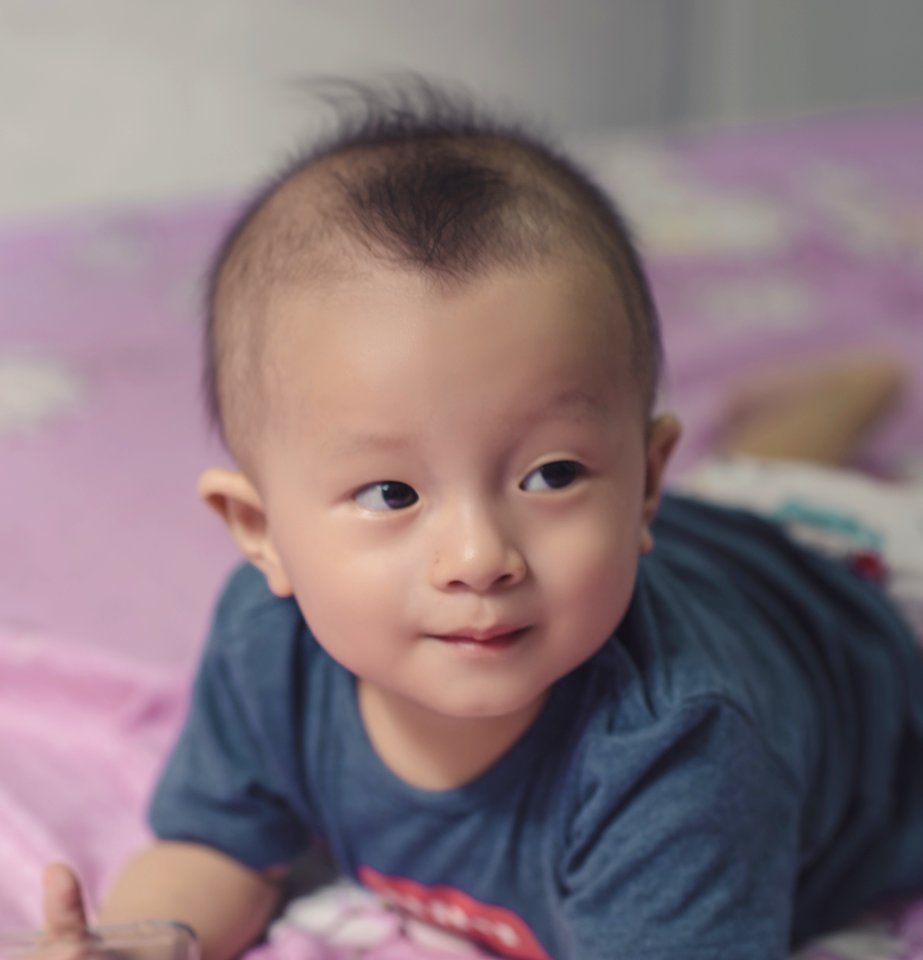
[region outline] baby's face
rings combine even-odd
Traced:
[[[631,362],[630,335],[609,282],[586,266],[568,264],[515,271],[499,269],[448,294],[415,274],[376,268],[323,294],[291,295],[273,305],[266,369],[272,417],[260,444],[259,471],[267,528],[281,567],[276,592],[293,592],[319,643],[378,697],[457,718],[500,717],[537,709],[550,685],[600,648],[629,605],[639,553],[648,545],[645,510],[645,416]]]

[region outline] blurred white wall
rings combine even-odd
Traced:
[[[691,119],[712,122],[745,122],[755,118],[792,115],[907,100],[923,101],[923,2],[919,0],[692,0],[686,82],[687,100],[679,110]]]
[[[464,81],[476,91],[552,121],[557,130],[665,121],[667,12],[677,0],[201,0],[0,0],[0,215],[234,188],[266,173],[310,128],[316,103],[294,86],[297,76],[321,73],[355,74],[406,67]]]
[[[313,127],[316,106],[293,83],[299,75],[328,73],[368,75],[377,70],[409,68],[463,81],[481,95],[508,103],[566,135],[616,128],[704,122],[735,122],[756,117],[923,95],[923,0],[347,0],[0,0],[0,217],[8,218],[90,205],[147,202],[166,197],[235,191],[265,174]]]

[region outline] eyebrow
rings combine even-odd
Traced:
[[[523,432],[534,424],[548,419],[570,419],[582,421],[600,422],[606,419],[606,412],[602,404],[590,394],[576,387],[553,395],[545,402],[525,412],[520,416],[510,415],[509,420],[515,425],[517,433]],[[343,456],[369,452],[400,453],[410,449],[411,443],[408,439],[399,435],[369,432],[356,432],[337,436],[329,445],[330,452]]]
[[[528,422],[559,416],[582,420],[602,420],[606,418],[606,412],[603,405],[599,400],[583,389],[576,388],[566,390],[551,396],[547,401],[534,411],[530,411],[524,418]]]
[[[357,432],[359,433],[341,434],[328,445],[328,450],[337,455],[346,456],[370,451],[391,453],[398,452],[406,452],[410,447],[409,441],[402,436],[375,433]]]

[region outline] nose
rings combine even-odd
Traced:
[[[525,579],[527,566],[524,556],[497,518],[481,506],[466,505],[449,511],[441,524],[433,559],[432,572],[433,583],[440,589],[466,588],[479,593],[513,586]]]

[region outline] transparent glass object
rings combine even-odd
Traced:
[[[181,924],[167,921],[146,921],[137,923],[99,926],[90,929],[88,937],[82,940],[49,938],[45,933],[30,931],[24,932],[0,933],[0,960],[199,960],[200,954],[197,940],[191,929]]]

